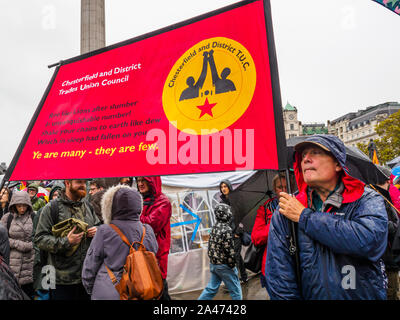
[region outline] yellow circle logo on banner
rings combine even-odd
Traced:
[[[164,111],[169,121],[178,129],[187,133],[206,134],[223,130],[237,121],[247,109],[252,99],[256,84],[256,70],[254,62],[250,54],[244,46],[234,40],[222,37],[216,37],[201,41],[189,49],[176,61],[169,74],[164,85],[162,100]]]

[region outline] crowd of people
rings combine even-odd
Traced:
[[[374,185],[367,185],[351,176],[345,164],[346,154],[342,141],[331,135],[314,135],[295,146],[293,170],[297,182],[287,185],[287,177],[279,172],[272,181],[274,197],[267,200],[258,209],[249,241],[262,250],[260,281],[271,299],[399,299],[400,241],[400,192],[394,184],[390,171],[386,172],[387,178]],[[85,300],[94,299],[117,300],[121,298],[114,286],[121,278],[130,248],[115,230],[116,226],[131,245],[141,241],[145,248],[155,255],[162,281],[162,300],[170,300],[167,279],[171,234],[170,222],[172,209],[169,199],[161,191],[161,177],[126,177],[87,180],[41,181],[12,187],[4,186],[0,193],[0,299]],[[247,284],[249,278],[241,252],[246,242],[246,232],[242,223],[235,222],[230,195],[234,190],[229,180],[220,182],[221,201],[214,209],[216,221],[211,230],[207,249],[210,262],[210,280],[199,296],[200,301],[214,299],[222,282],[233,300],[243,299],[241,286]],[[295,252],[293,246],[292,222],[296,229]],[[44,196],[39,194],[42,188],[49,192]]]
[[[124,233],[131,244],[140,240],[144,231],[143,246],[156,256],[163,281],[162,300],[169,300],[167,277],[167,265],[170,246],[170,229],[171,205],[168,199],[161,191],[161,177],[136,177],[137,189],[133,188],[133,178],[92,179],[89,183],[85,180],[52,181],[48,197],[37,197],[39,186],[32,183],[22,190],[5,187],[1,190],[1,205],[3,212],[0,225],[0,262],[2,273],[1,280],[8,283],[7,290],[0,290],[0,299],[18,298],[42,300],[78,300],[101,299],[111,300],[120,298],[111,281],[107,269],[114,273],[119,281],[129,249],[109,225],[116,225]],[[53,266],[55,271],[53,285],[49,273],[43,272],[43,267],[48,265]],[[43,189],[47,182],[41,182]],[[35,203],[39,203],[35,208],[33,209]]]

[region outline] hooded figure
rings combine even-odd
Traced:
[[[222,184],[226,184],[229,190],[229,193],[233,191],[233,188],[231,182],[228,180],[222,180],[219,185],[219,188],[221,192],[220,199],[221,197],[221,202],[226,204],[230,205],[230,203],[229,199],[226,195],[222,193],[221,188]]]
[[[236,227],[233,216],[230,223],[233,231],[233,237],[235,254],[236,264],[238,267],[240,275],[240,279],[242,283],[247,283],[248,279],[246,268],[245,268],[243,259],[241,255],[243,241],[244,231],[243,224],[241,223]],[[222,180],[219,186],[221,194],[220,199],[221,197],[221,202],[226,204],[230,206],[231,204],[229,199],[229,195],[233,190],[232,183],[228,180]],[[224,183],[228,188],[228,194],[223,194],[222,187]]]
[[[242,300],[242,293],[237,269],[235,266],[235,252],[233,246],[233,234],[231,226],[232,214],[230,206],[226,204],[220,203],[214,209],[214,213],[216,218],[216,222],[211,231],[208,246],[208,254],[210,261],[210,271],[211,275],[210,280],[198,299],[201,300],[212,300],[217,293],[221,283],[223,281],[233,300]]]
[[[272,218],[269,234],[266,265],[267,289],[271,299],[360,299],[386,299],[386,281],[385,268],[381,258],[386,248],[388,235],[388,221],[383,199],[379,194],[368,188],[364,188],[364,184],[349,175],[345,165],[346,155],[343,142],[333,135],[315,135],[295,146],[294,170],[299,192],[295,197],[286,194],[280,195],[280,204]],[[297,246],[299,253],[301,279],[297,279],[296,273],[295,258],[289,253],[290,237],[288,218],[284,216],[293,204],[299,212],[297,227]],[[336,171],[337,183],[335,188],[326,191],[326,200],[320,198],[315,180],[330,171],[324,164],[331,160]],[[306,183],[302,172],[306,172],[308,181],[314,181],[315,185],[311,189]]]
[[[225,204],[219,204],[215,207],[214,211],[216,219],[216,223],[213,227],[211,231],[208,248],[208,253],[210,260],[211,264],[226,264],[231,268],[235,268],[235,253],[232,246],[233,242],[233,232],[231,226],[232,214],[230,206]]]
[[[40,209],[46,205],[46,201],[43,199],[39,197],[37,197],[37,194],[39,190],[39,185],[34,183],[32,183],[28,185],[28,190],[31,189],[32,189],[36,190],[36,194],[31,198],[32,207],[33,211],[37,212]]]
[[[168,256],[170,248],[171,238],[170,217],[171,219],[172,209],[171,204],[167,196],[162,193],[161,184],[162,186],[161,179],[158,175],[154,177],[142,177],[147,181],[150,191],[146,194],[142,194],[143,200],[143,210],[140,218],[140,222],[148,224],[152,227],[156,236],[159,249],[156,256],[160,267],[163,279],[167,279]]]
[[[143,243],[147,250],[156,253],[158,249],[156,238],[152,229],[149,225],[142,224],[139,219],[142,208],[142,197],[138,192],[127,186],[123,185],[118,185],[108,189],[102,199],[101,205],[104,224],[99,227],[92,241],[83,264],[82,277],[82,281],[85,288],[92,300],[119,300],[120,297],[111,280],[105,267],[105,265],[114,273],[118,281],[121,279],[123,267],[126,259],[129,253],[129,248],[112,228],[110,224],[116,225],[128,239],[132,243],[136,241],[140,241],[143,233],[143,225],[146,229],[146,232]]]
[[[58,198],[60,195],[62,190],[66,188],[65,187],[64,183],[57,183],[53,185],[49,193],[49,200],[50,202],[57,191]]]
[[[30,286],[33,282],[33,270],[34,252],[32,238],[33,223],[32,221],[33,211],[30,198],[28,193],[24,191],[15,191],[11,199],[9,208],[10,212],[4,215],[1,220],[1,222],[7,229],[8,220],[10,215],[13,215],[12,221],[8,230],[10,249],[10,261],[9,266],[18,281],[19,285],[23,286],[23,290],[25,285]],[[26,205],[27,209],[23,214],[19,214],[16,205],[19,204]],[[29,296],[33,293],[33,289],[26,292]]]

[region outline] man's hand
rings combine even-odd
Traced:
[[[298,222],[300,218],[301,213],[305,208],[295,197],[288,194],[284,192],[280,192],[279,205],[280,209],[278,211],[290,220],[296,222]]]
[[[83,232],[76,234],[73,232],[76,230],[76,226],[74,226],[74,228],[69,232],[67,236],[68,240],[71,245],[75,245],[80,243],[84,234],[84,232]]]
[[[88,229],[87,232],[87,237],[91,238],[95,236],[97,229],[97,227],[92,227]]]

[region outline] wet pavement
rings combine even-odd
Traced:
[[[269,300],[269,298],[266,289],[261,287],[259,276],[254,274],[249,276],[249,280],[247,284],[242,284],[242,290],[243,300]],[[197,300],[203,290],[195,291],[177,294],[170,294],[172,300]],[[231,300],[231,298],[228,291],[227,291],[222,283],[217,294],[213,300]]]

